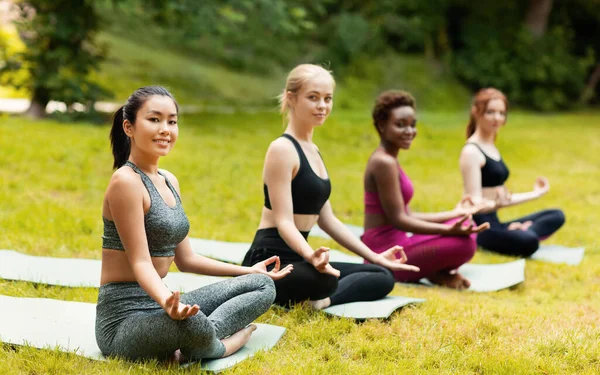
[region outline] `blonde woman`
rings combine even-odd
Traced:
[[[334,215],[330,201],[331,181],[318,147],[313,143],[313,134],[316,128],[323,125],[332,110],[335,82],[330,72],[318,65],[304,64],[296,67],[289,73],[281,99],[281,112],[287,114],[288,122],[284,134],[271,143],[266,154],[263,175],[265,201],[258,230],[250,249],[246,254],[243,265],[247,265],[279,255],[282,265],[293,264],[294,272],[284,279],[275,281],[277,295],[274,303],[283,305],[308,299],[316,309],[349,302],[375,300],[385,296],[394,288],[394,279],[390,270],[418,271],[417,267],[406,265],[406,258],[401,247],[395,246],[380,254],[376,254],[351,233]],[[357,264],[329,262],[328,248],[322,247],[314,251],[307,241],[309,230],[316,223],[341,245],[364,258],[372,264]]]

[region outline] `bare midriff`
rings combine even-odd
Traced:
[[[101,285],[111,282],[136,282],[136,279],[126,254],[124,251],[109,249],[103,249],[102,252]],[[152,262],[157,272],[162,279],[166,276],[175,257],[171,256],[172,257],[152,257]]]
[[[319,215],[294,214],[294,222],[296,227],[300,231],[310,231],[317,222]],[[273,212],[269,209],[263,206],[263,210],[260,223],[258,229],[273,228],[277,227]]]

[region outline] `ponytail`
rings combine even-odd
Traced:
[[[117,169],[125,164],[129,157],[131,147],[129,137],[125,133],[123,129],[124,115],[123,116],[124,106],[121,106],[114,114],[113,119],[113,123],[110,134],[111,147],[114,160],[113,165],[113,169]]]
[[[130,139],[124,131],[123,126],[124,121],[127,120],[133,125],[135,125],[137,113],[149,97],[155,95],[166,96],[172,99],[176,107],[178,113],[179,109],[177,102],[169,91],[163,87],[159,86],[145,86],[134,91],[130,96],[124,105],[119,108],[113,115],[113,123],[109,138],[111,142],[111,146],[114,159],[113,168],[118,169],[126,163],[129,157],[131,150],[131,143]]]
[[[476,120],[473,114],[471,112],[469,121],[466,129],[466,137],[467,139],[471,137],[474,133],[476,129]]]

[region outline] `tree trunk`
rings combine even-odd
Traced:
[[[553,4],[553,0],[529,0],[529,5],[526,16],[525,20],[525,24],[532,34],[536,39],[541,37],[545,34],[547,27],[549,16],[552,9]]]
[[[46,116],[46,107],[50,100],[48,91],[43,88],[35,88],[32,99],[29,107],[25,113],[26,116],[32,118],[41,118]]]
[[[581,94],[580,99],[580,103],[584,104],[588,104],[593,97],[599,82],[600,82],[600,61],[594,69],[586,85]]]

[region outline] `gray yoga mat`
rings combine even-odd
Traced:
[[[568,247],[559,245],[547,244],[542,244],[538,250],[531,256],[531,259],[554,263],[563,263],[574,266],[580,264],[584,256],[584,247]]]
[[[563,263],[571,265],[577,265],[581,263],[584,255],[584,247],[570,247],[552,244],[541,244],[539,248],[531,257],[531,259],[554,263]],[[311,230],[310,235],[326,239],[331,239],[331,237],[316,225]],[[359,238],[364,232],[362,227],[349,224],[345,224],[350,230],[354,234]],[[408,236],[413,234],[407,233]]]
[[[26,281],[44,284],[71,287],[99,287],[101,263],[99,260],[64,258],[57,258],[27,255],[11,250],[0,250],[0,279]],[[170,272],[163,280],[171,290],[189,291],[226,279],[221,277],[205,276],[186,273]],[[337,315],[334,310],[331,314]],[[358,258],[361,263],[362,258]]]
[[[0,279],[27,281],[51,285],[74,287],[100,287],[101,264],[100,260],[70,258],[58,258],[26,255],[12,250],[0,250]],[[162,280],[171,290],[188,291],[223,280],[224,278],[176,272],[171,272]]]
[[[327,308],[323,310],[324,312],[341,317],[358,319],[361,320],[375,318],[386,319],[396,310],[410,304],[423,303],[425,299],[396,296],[389,296],[380,300],[363,302],[356,302],[338,305]]]
[[[319,237],[325,239],[330,239],[332,238],[317,225],[315,224],[311,230],[309,234],[310,236]],[[345,224],[346,226],[355,236],[360,238],[364,232],[364,230],[362,226],[358,226],[349,224]]]
[[[525,281],[525,259],[520,259],[512,262],[496,264],[466,264],[457,269],[461,274],[471,282],[471,287],[467,290],[475,292],[493,292],[512,287]],[[427,280],[422,278],[421,283],[425,285],[434,286]]]
[[[190,238],[191,247],[195,253],[211,258],[235,264],[241,264],[247,251],[249,250],[251,245],[250,243],[236,242],[229,242],[196,238]]]
[[[71,302],[49,299],[8,297],[0,295],[0,341],[16,345],[25,345],[42,349],[53,349],[57,347],[62,351],[71,353],[96,360],[105,360],[96,344],[95,335],[95,304],[76,302]],[[232,356],[220,359],[202,361],[201,367],[206,370],[217,372],[222,371],[245,359],[253,356],[259,350],[269,350],[279,341],[286,328],[265,324],[257,324],[257,329],[252,335],[248,343],[239,351]]]

